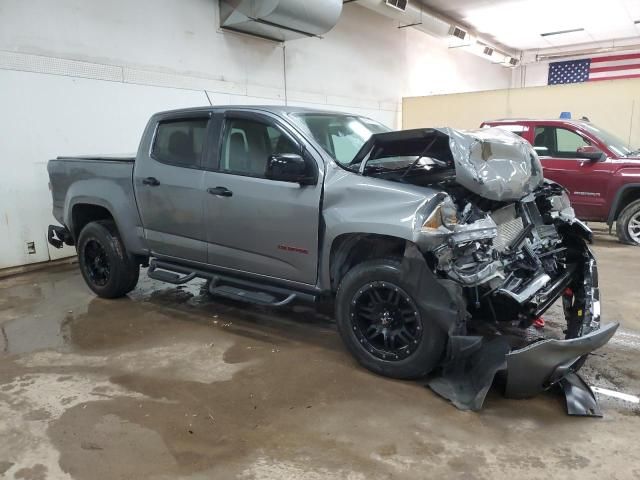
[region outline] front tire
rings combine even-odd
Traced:
[[[122,297],[135,288],[139,275],[139,266],[127,253],[113,221],[102,220],[88,223],[82,230],[78,238],[77,249],[80,268],[83,277],[90,289],[100,297],[105,298],[115,298]]]
[[[362,366],[376,373],[393,378],[404,379],[418,378],[426,375],[440,363],[446,344],[446,333],[435,324],[416,300],[419,292],[403,278],[400,262],[395,260],[371,260],[358,265],[348,272],[342,280],[336,296],[336,315],[339,332],[347,347]]]
[[[640,246],[640,200],[636,200],[625,207],[620,214],[616,223],[616,232],[620,242],[632,245]]]

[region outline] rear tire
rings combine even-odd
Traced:
[[[92,291],[102,298],[115,298],[122,297],[135,288],[139,277],[139,264],[128,255],[113,221],[102,220],[88,223],[82,230],[78,238],[77,248],[80,270],[86,283]]]
[[[625,207],[618,217],[616,224],[616,232],[620,242],[632,245],[640,246],[640,200],[636,200]]]
[[[376,373],[393,378],[408,379],[425,376],[440,363],[446,344],[446,334],[428,316],[415,299],[419,295],[414,286],[404,280],[399,261],[386,259],[363,262],[348,272],[341,281],[336,298],[336,316],[339,332],[347,347],[362,366]]]

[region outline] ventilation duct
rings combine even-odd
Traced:
[[[467,40],[469,36],[468,32],[467,32],[459,27],[455,26],[452,26],[449,32],[451,36],[458,38],[458,39],[463,41]]]
[[[281,42],[306,37],[319,36],[331,30],[337,23],[342,10],[342,0],[315,0],[311,1],[289,0],[220,0],[220,20],[222,28],[241,32]]]
[[[385,3],[389,6],[397,9],[404,12],[406,10],[407,4],[407,0],[386,0]]]
[[[500,51],[478,39],[476,35],[465,30],[457,25],[451,20],[444,16],[422,9],[418,0],[348,0],[399,22],[400,28],[411,27],[438,38],[445,39],[450,48],[460,48],[495,63],[509,67],[513,67],[519,64],[518,60]]]
[[[442,38],[447,38],[452,24],[415,6],[413,2],[390,0],[358,0],[357,3],[387,17],[397,20],[401,26],[410,26],[430,35]]]

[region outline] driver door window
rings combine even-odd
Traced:
[[[264,178],[269,157],[276,154],[289,153],[299,153],[299,149],[278,129],[273,126],[253,120],[241,119],[227,120],[222,146],[220,165],[220,171],[240,175]]]
[[[535,136],[534,147],[537,153],[541,156],[548,156],[563,159],[573,159],[578,158],[577,149],[591,144],[581,136],[574,132],[565,128],[551,127],[537,127],[535,131]]]
[[[556,131],[557,151],[556,153],[558,157],[567,158],[577,158],[577,148],[590,145],[583,137],[569,130],[558,128]]]

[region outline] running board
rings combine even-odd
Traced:
[[[150,278],[178,285],[189,282],[195,278],[210,280],[209,293],[213,295],[263,306],[273,306],[277,307],[287,305],[295,300],[299,300],[312,303],[316,301],[318,294],[314,292],[300,291],[288,288],[245,279],[223,274],[188,267],[153,258],[149,263],[148,274]]]
[[[283,299],[279,299],[275,296],[263,291],[255,291],[247,290],[230,285],[224,285],[214,286],[213,281],[210,286],[209,292],[213,295],[254,304],[268,306],[283,306],[292,302],[296,297],[296,293],[291,293]]]
[[[153,279],[173,284],[178,285],[186,283],[196,278],[197,274],[194,272],[184,275],[180,275],[176,273],[161,269],[157,269],[159,268],[153,259],[150,263],[147,273],[148,276]]]

